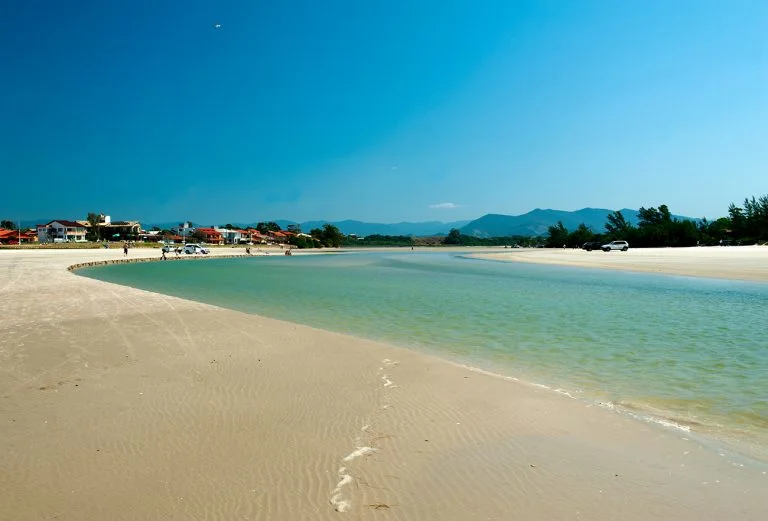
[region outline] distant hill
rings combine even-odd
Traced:
[[[458,221],[446,223],[437,221],[421,222],[403,222],[391,224],[373,223],[351,220],[343,221],[331,221],[330,223],[338,228],[344,234],[355,234],[360,236],[379,235],[429,236],[436,235],[446,235],[453,228],[460,228],[470,221]],[[276,224],[284,228],[291,224],[300,224],[301,230],[306,233],[315,228],[320,228],[329,221],[308,221],[300,223],[284,220],[278,220]]]
[[[447,235],[452,228],[459,229],[462,234],[478,237],[501,237],[518,235],[525,236],[542,236],[547,234],[548,227],[556,225],[559,220],[570,231],[574,231],[582,222],[596,233],[603,233],[607,217],[614,210],[594,208],[585,208],[577,211],[567,211],[547,209],[536,209],[524,214],[515,216],[511,215],[489,214],[472,221],[457,221],[444,223],[439,221],[417,222],[401,222],[392,224],[363,222],[354,220],[332,221],[319,220],[300,222],[288,220],[274,220],[283,229],[287,229],[289,225],[299,225],[302,231],[306,233],[315,228],[320,228],[327,222],[339,228],[342,233],[365,236],[377,234],[381,235],[428,236]],[[625,208],[620,210],[629,224],[638,225],[638,211]],[[257,223],[230,223],[234,226],[244,228],[250,226],[255,227]],[[178,222],[156,224],[163,229],[177,226]],[[142,223],[147,230],[152,227],[151,223]],[[196,225],[210,226],[210,223],[198,223],[194,221]],[[673,215],[678,219],[691,219],[687,217]]]
[[[344,234],[355,234],[361,236],[365,236],[377,234],[382,235],[426,236],[447,235],[452,228],[461,228],[471,221],[466,220],[444,223],[439,221],[417,222],[403,222],[391,224],[377,223],[369,223],[355,220],[333,221],[318,220],[301,222],[283,219],[274,220],[282,229],[287,229],[289,225],[299,225],[302,231],[306,233],[315,228],[320,228],[327,223],[333,224]],[[159,223],[141,223],[145,230],[157,225],[160,229],[168,229],[178,226],[179,221]],[[255,227],[257,223],[246,223],[228,222],[238,228]],[[196,226],[209,226],[212,224],[193,221]],[[222,222],[216,225],[226,224]]]
[[[582,222],[596,233],[603,233],[607,217],[613,210],[605,209],[585,208],[580,210],[571,212],[558,210],[544,209],[536,209],[524,214],[516,216],[493,214],[488,214],[469,223],[460,229],[463,234],[479,237],[498,237],[518,235],[527,236],[537,236],[546,235],[549,226],[556,225],[559,220],[570,231],[574,231]],[[638,221],[638,211],[630,209],[621,209],[621,213],[629,223],[636,225]]]

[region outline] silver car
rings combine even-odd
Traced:
[[[206,254],[210,253],[210,250],[201,246],[201,245],[194,243],[189,243],[184,246],[184,254]]]
[[[609,243],[602,245],[601,248],[604,252],[608,252],[614,250],[626,251],[629,249],[629,245],[627,241],[617,240],[618,241],[613,241]]]

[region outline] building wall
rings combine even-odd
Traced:
[[[67,241],[84,242],[86,241],[85,234],[85,227],[68,227],[53,221],[48,227],[47,233],[49,240],[62,239]]]

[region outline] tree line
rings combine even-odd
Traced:
[[[582,223],[573,231],[569,231],[560,220],[556,225],[549,227],[546,242],[546,247],[579,247],[588,242],[608,242],[612,240],[627,240],[632,247],[680,247],[702,245],[754,244],[768,242],[768,194],[758,198],[753,197],[745,199],[742,206],[730,204],[727,217],[723,217],[711,222],[705,218],[697,221],[673,217],[667,205],[639,209],[637,227],[628,222],[619,210],[609,214],[602,233],[596,233]]]
[[[500,237],[482,238],[463,234],[457,229],[452,229],[441,243],[448,246],[485,246],[536,247],[543,243],[539,238],[519,235]]]

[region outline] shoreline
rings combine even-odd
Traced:
[[[501,262],[516,262],[649,273],[668,275],[686,276],[757,282],[768,282],[768,246],[731,246],[725,247],[711,246],[707,247],[673,248],[638,248],[623,252],[588,251],[577,249],[528,249],[487,253],[469,253],[466,257]]]
[[[547,391],[404,349],[77,276],[66,270],[73,264],[117,260],[91,251],[66,254],[0,253],[0,347],[5,373],[0,385],[0,438],[6,458],[0,462],[0,486],[11,494],[0,500],[0,518],[35,519],[55,515],[77,519],[240,517],[263,519],[328,519],[351,515],[364,520],[387,512],[399,519],[509,518],[510,511],[523,518],[572,518],[575,510],[588,519],[732,519],[764,519],[768,511],[760,495],[768,479],[759,469],[745,467],[661,426],[648,425]]]
[[[736,428],[725,419],[714,417],[692,419],[678,410],[663,410],[645,403],[627,403],[611,398],[605,389],[585,389],[565,383],[555,384],[544,375],[521,374],[517,366],[501,366],[488,360],[464,359],[459,355],[448,353],[436,347],[426,349],[422,346],[419,352],[448,363],[455,364],[468,370],[515,382],[528,386],[546,390],[581,402],[589,406],[598,406],[641,422],[650,423],[688,435],[697,437],[697,441],[709,446],[716,451],[725,451],[745,461],[753,461],[758,465],[768,465],[768,438],[761,434]],[[104,265],[139,262],[152,262],[160,260],[155,258],[141,259],[123,259],[76,264],[67,268],[71,271]],[[344,254],[379,252],[379,248],[321,252],[309,250],[309,254]],[[211,256],[176,256],[175,260],[206,260]],[[410,350],[408,343],[382,341],[396,347]],[[429,253],[466,253],[463,249],[457,248],[447,252],[431,249]],[[218,255],[217,258],[238,258],[244,255]],[[353,338],[367,339],[366,337],[342,332]],[[387,251],[408,255],[406,251],[395,249]],[[239,310],[253,315],[253,311]],[[471,255],[459,255],[459,257],[474,257]],[[221,309],[239,309],[225,306]],[[291,322],[297,325],[305,325],[300,322]]]

